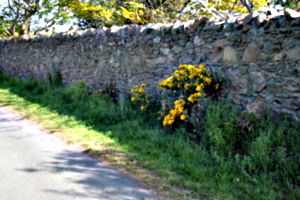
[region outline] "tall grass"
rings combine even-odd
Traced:
[[[77,143],[83,146],[87,152],[105,158],[117,166],[127,170],[157,192],[162,198],[177,199],[285,199],[300,199],[300,192],[299,188],[300,180],[300,123],[285,117],[275,123],[267,116],[258,119],[250,115],[248,117],[229,103],[207,101],[201,106],[202,111],[198,113],[201,123],[201,132],[199,142],[195,142],[189,137],[184,128],[178,128],[175,134],[171,135],[165,134],[161,125],[157,120],[158,115],[155,109],[144,112],[134,106],[128,98],[117,103],[113,103],[109,96],[95,96],[88,88],[84,82],[77,82],[66,88],[61,88],[58,77],[55,84],[43,83],[33,79],[23,81],[17,78],[11,78],[4,74],[0,74],[0,104],[11,106],[30,118],[41,122],[52,132],[60,132],[69,143]],[[239,121],[244,116],[251,125],[251,131],[245,131]]]

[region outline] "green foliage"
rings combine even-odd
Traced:
[[[144,5],[135,1],[121,1],[123,2],[115,1],[104,1],[100,3],[97,1],[81,2],[77,0],[73,0],[68,6],[72,11],[74,13],[75,17],[79,19],[79,26],[82,28],[86,28],[109,27],[113,25],[136,24],[144,24],[148,22],[148,15]]]
[[[47,80],[51,86],[52,85],[54,87],[62,87],[62,77],[61,72],[58,68],[57,70],[55,70],[54,74],[52,77],[51,73],[48,72],[47,75]]]
[[[99,90],[98,94],[94,95],[97,97],[99,96],[103,96],[105,95],[109,97],[114,103],[117,103],[118,101],[118,94],[119,90],[116,87],[116,83],[114,82],[108,84],[104,84],[103,89],[99,89]]]
[[[196,130],[201,136],[197,144],[190,140],[184,128],[178,128],[173,135],[162,134],[161,126],[148,123],[156,119],[157,113],[149,116],[149,112],[154,110],[148,109],[142,112],[130,103],[130,98],[114,103],[104,96],[95,97],[83,80],[75,81],[69,88],[55,87],[50,87],[45,83],[41,83],[33,79],[24,81],[17,78],[12,78],[0,73],[0,105],[10,105],[22,110],[26,115],[32,119],[43,121],[47,120],[52,124],[47,126],[62,133],[69,131],[66,137],[72,142],[81,142],[89,152],[104,156],[107,152],[101,149],[105,146],[122,148],[129,157],[119,162],[121,166],[127,169],[134,168],[147,168],[157,175],[158,179],[150,179],[151,177],[141,172],[146,182],[161,193],[165,193],[167,199],[247,199],[255,200],[264,199],[300,199],[299,185],[300,181],[300,134],[300,122],[284,116],[274,123],[268,115],[257,118],[253,115],[242,112],[229,102],[214,101],[209,98],[201,99],[201,106],[195,108],[194,116]],[[175,193],[170,197],[172,185],[184,193]],[[110,149],[107,158],[111,158],[114,151],[120,157],[119,151]]]
[[[282,7],[289,8],[299,11],[300,9],[300,1],[298,0],[273,0],[270,2],[272,2],[276,5],[278,4],[282,6]]]
[[[146,85],[144,83],[139,86],[137,84],[134,89],[131,89],[132,97],[131,96],[131,101],[138,107],[142,110],[146,110],[150,104],[151,99],[149,95],[146,93],[145,89]]]

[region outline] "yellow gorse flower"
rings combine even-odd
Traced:
[[[185,120],[186,118],[186,113],[192,108],[199,105],[200,98],[205,96],[204,92],[209,85],[214,84],[213,88],[217,90],[224,87],[223,76],[218,76],[218,79],[213,79],[213,73],[206,69],[205,65],[202,64],[198,65],[190,65],[184,64],[178,66],[178,69],[174,71],[173,75],[161,81],[157,86],[165,91],[172,92],[175,96],[179,94],[179,100],[174,101],[174,107],[168,113],[164,118],[163,123],[165,125],[171,125],[176,122],[176,119]]]

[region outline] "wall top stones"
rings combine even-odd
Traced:
[[[32,36],[8,37],[0,37],[0,43],[13,42],[38,42],[50,39],[72,39],[88,37],[94,37],[98,38],[110,36],[116,36],[124,38],[135,36],[144,36],[149,34],[158,36],[169,35],[176,35],[180,33],[191,34],[199,34],[202,30],[230,33],[239,31],[244,33],[249,31],[252,29],[259,29],[263,28],[267,33],[270,30],[290,27],[292,31],[294,26],[299,31],[300,23],[300,13],[286,8],[283,13],[278,13],[273,11],[269,11],[265,13],[252,12],[247,16],[243,18],[231,18],[227,20],[218,20],[214,18],[210,18],[203,16],[196,19],[185,22],[177,21],[173,24],[165,24],[159,23],[157,24],[137,25],[112,26],[111,28],[101,28],[93,29],[93,28],[81,31],[71,31],[59,33],[50,36],[41,34]],[[201,44],[201,39],[195,37],[195,43],[200,46]],[[154,39],[154,43],[159,43],[159,37]],[[294,33],[300,37],[300,31]]]

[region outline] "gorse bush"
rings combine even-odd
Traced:
[[[146,110],[150,104],[151,99],[149,95],[147,94],[145,90],[146,84],[142,83],[140,86],[136,85],[134,89],[131,89],[132,96],[131,99],[132,103],[141,109],[142,110]]]
[[[215,96],[215,94],[225,87],[224,78],[217,73],[212,73],[209,69],[208,71],[204,65],[195,66],[197,65],[180,65],[178,70],[177,70],[168,78],[159,83],[158,87],[164,90],[165,94],[164,95],[166,104],[170,103],[173,105],[173,109],[169,107],[164,109],[161,113],[163,118],[163,122],[162,122],[164,126],[169,126],[173,132],[180,124],[184,123],[188,125],[191,130],[195,131],[194,127],[196,124],[191,123],[190,120],[194,113],[201,104],[201,101],[205,96],[206,98],[208,91],[210,96]]]

